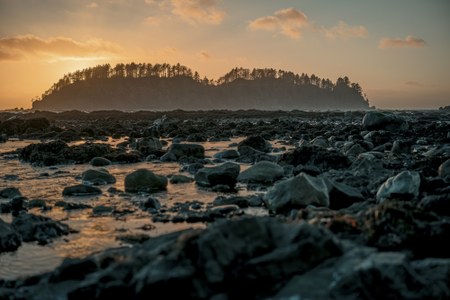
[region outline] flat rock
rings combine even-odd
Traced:
[[[93,186],[83,184],[79,184],[79,185],[72,186],[64,188],[63,192],[63,196],[83,196],[98,195],[102,194],[102,190],[98,188]]]
[[[155,174],[149,170],[145,169],[139,169],[129,174],[125,178],[125,191],[130,193],[147,192],[151,193],[152,192],[156,192],[166,190],[167,184],[168,182],[167,177]]]
[[[266,161],[261,161],[252,166],[239,174],[237,180],[241,182],[256,183],[270,183],[276,181],[284,176],[284,169],[280,166],[278,164]]]

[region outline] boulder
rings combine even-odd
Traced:
[[[0,218],[0,253],[4,252],[13,251],[17,249],[21,244],[21,240],[19,235],[14,229],[11,225],[5,222]]]
[[[245,146],[250,147],[256,150],[263,152],[270,152],[271,148],[271,144],[262,137],[258,135],[254,135],[248,137],[239,143],[238,144],[238,151],[241,152],[242,147]]]
[[[240,173],[237,179],[241,182],[256,183],[270,183],[276,181],[284,176],[284,169],[276,163],[265,161],[261,161],[252,166],[244,171]]]
[[[336,210],[347,207],[357,202],[361,202],[365,200],[361,193],[361,191],[353,187],[349,186],[345,184],[334,181],[327,181],[329,194],[330,208]]]
[[[408,129],[408,124],[404,119],[399,116],[395,114],[390,112],[374,111],[368,111],[364,116],[362,120],[362,127],[367,130],[382,130],[393,131],[404,130]]]
[[[393,197],[410,198],[416,198],[419,194],[419,190],[421,181],[419,173],[412,171],[403,171],[395,176],[388,178],[380,187],[376,195],[377,201],[380,203],[389,198]]]
[[[300,173],[300,174],[292,178],[279,182],[269,189],[263,199],[268,209],[278,212],[298,208],[303,208],[310,205],[329,207],[329,197],[327,185],[324,179],[310,176],[304,173]]]
[[[165,162],[176,161],[180,160],[183,157],[189,157],[199,159],[203,159],[205,156],[205,150],[203,146],[202,145],[194,144],[181,144],[175,143],[170,146],[166,154],[163,155],[160,159],[160,160]]]
[[[219,185],[225,185],[232,189],[235,185],[240,171],[240,166],[237,164],[228,162],[221,165],[215,167],[207,168],[203,168],[198,171],[195,176],[195,180],[198,185],[208,187],[213,187]]]
[[[84,171],[82,174],[82,178],[83,182],[86,182],[91,184],[98,185],[112,184],[116,182],[116,180],[114,176],[110,174],[109,173],[106,169],[91,169]]]
[[[64,188],[63,192],[63,196],[83,196],[98,195],[102,194],[102,190],[98,188],[93,186],[83,184],[79,184],[79,185],[72,186]]]
[[[129,174],[125,178],[125,191],[130,193],[147,192],[149,193],[161,191],[166,189],[168,181],[166,177],[164,176],[154,174],[152,171],[145,169],[139,169]]]

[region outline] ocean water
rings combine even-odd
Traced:
[[[140,168],[146,168],[160,175],[187,174],[180,172],[180,163],[143,162],[131,164],[114,164],[104,167],[117,179],[115,184],[100,186],[103,193],[98,196],[76,197],[63,197],[62,192],[65,187],[82,183],[80,177],[83,171],[92,168],[89,164],[67,165],[60,165],[53,167],[38,167],[18,160],[16,156],[4,154],[38,141],[27,141],[14,140],[0,145],[0,189],[8,187],[17,187],[23,195],[29,199],[43,199],[52,209],[43,212],[40,208],[32,208],[29,213],[43,215],[66,224],[78,232],[57,239],[48,245],[42,246],[35,242],[23,243],[15,252],[0,253],[0,279],[15,279],[19,277],[33,275],[49,271],[55,268],[67,257],[80,258],[109,248],[131,246],[118,238],[124,235],[145,235],[151,237],[188,228],[202,228],[208,225],[203,223],[152,223],[151,214],[138,208],[138,203],[147,199],[149,195],[137,195],[121,193],[109,193],[107,188],[114,187],[119,190],[124,191],[124,179],[126,175]],[[182,184],[168,184],[167,191],[151,194],[163,204],[170,208],[177,202],[198,201],[208,205],[220,194],[197,187],[194,182]],[[116,212],[125,212],[106,216],[94,216],[91,208],[67,211],[53,205],[60,200],[91,205],[93,207],[100,205],[113,207]],[[210,159],[217,152],[230,148],[229,144],[239,142],[243,138],[235,138],[229,141],[199,143],[205,147],[205,156]],[[237,184],[237,195],[264,193],[256,191],[248,191],[245,185]],[[250,208],[243,211],[247,214],[258,215],[268,214],[264,208]],[[0,214],[0,218],[7,222],[12,222],[12,214]],[[109,139],[108,143],[114,145],[121,141]],[[241,172],[250,166],[241,164]],[[7,202],[7,198],[0,201]],[[14,175],[15,179],[8,175]]]

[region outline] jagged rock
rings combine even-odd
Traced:
[[[412,171],[403,171],[395,176],[387,179],[380,187],[377,193],[376,197],[378,202],[380,203],[387,199],[392,197],[413,198],[417,197],[419,194],[420,182],[421,182],[419,173]]]
[[[110,160],[103,157],[94,157],[90,162],[91,165],[94,166],[106,166],[111,164],[111,162]]]
[[[145,169],[139,169],[129,174],[125,178],[125,191],[130,193],[147,192],[157,192],[162,190],[166,190],[167,185],[168,181],[165,176],[157,175],[149,170]]]
[[[159,139],[160,138],[151,137],[147,137],[145,138],[138,139],[130,144],[130,147],[135,150],[139,151],[142,155],[147,156],[151,154],[158,153],[162,150],[162,145]]]
[[[238,144],[238,149],[239,153],[241,153],[242,147],[246,146],[262,152],[270,152],[271,148],[271,144],[262,137],[258,135],[253,135],[255,136],[250,136],[245,139],[239,143]]]
[[[390,112],[372,111],[368,111],[364,116],[362,122],[362,128],[369,130],[385,130],[390,131],[407,130],[408,126],[407,122],[401,117]]]
[[[63,196],[84,196],[97,195],[102,194],[102,190],[98,188],[93,186],[83,184],[79,184],[79,185],[72,186],[64,188],[63,192]]]
[[[195,180],[198,185],[208,187],[213,187],[219,185],[224,185],[232,189],[235,185],[240,171],[240,166],[237,164],[228,162],[221,165],[215,167],[207,168],[203,168],[198,171],[195,176]]]
[[[261,161],[252,166],[239,174],[237,180],[241,182],[256,183],[270,183],[276,181],[284,176],[284,169],[280,166],[278,164],[266,161]]]
[[[109,173],[106,169],[91,169],[84,171],[82,174],[82,178],[83,182],[86,182],[91,184],[98,185],[112,184],[116,182],[116,180],[114,176],[110,174]]]
[[[330,208],[336,210],[350,206],[356,202],[360,202],[365,200],[360,191],[353,187],[334,181],[327,181],[328,185]]]
[[[268,209],[278,212],[296,208],[302,208],[311,205],[329,207],[329,198],[327,185],[324,179],[310,176],[304,173],[301,173],[294,177],[277,183],[266,193],[263,199]]]
[[[11,225],[5,222],[0,218],[0,253],[5,252],[11,251],[15,251],[21,244],[21,240],[19,235],[14,229]]]
[[[203,146],[202,145],[194,144],[179,144],[175,143],[170,146],[166,154],[165,154],[160,158],[161,160],[166,162],[173,161],[177,161],[181,159],[183,157],[190,157],[198,159],[203,159],[204,157],[205,150]]]
[[[54,239],[63,235],[69,234],[69,227],[64,224],[43,216],[39,216],[31,214],[22,214],[13,219],[12,225],[15,230],[21,235],[23,241],[27,242],[36,241],[40,244],[43,245],[50,243]]]
[[[146,209],[150,209],[159,210],[161,208],[161,204],[160,204],[159,200],[153,197],[150,197],[146,199],[144,203],[143,201],[142,207]]]

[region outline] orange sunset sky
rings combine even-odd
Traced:
[[[31,98],[40,95],[66,73],[98,64],[124,62],[181,63],[215,80],[233,67],[260,68],[268,67],[315,75],[335,81],[339,76],[347,75],[351,81],[360,83],[371,104],[379,108],[436,108],[450,104],[450,0],[382,0],[378,1],[360,0],[254,0],[250,1],[226,0],[103,0],[94,1],[74,0],[0,0],[0,110],[18,107],[31,108]]]

